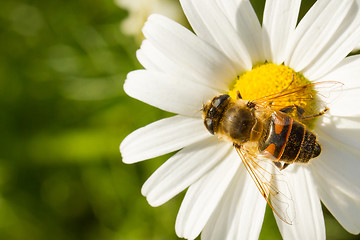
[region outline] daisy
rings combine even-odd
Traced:
[[[150,16],[143,29],[145,39],[137,53],[137,58],[145,69],[129,72],[124,87],[125,92],[131,97],[177,115],[157,121],[132,133],[124,139],[120,146],[123,162],[134,163],[179,150],[156,171],[144,184],[142,191],[151,206],[160,206],[188,187],[177,217],[175,229],[179,237],[194,239],[201,233],[202,239],[258,239],[265,212],[266,202],[259,192],[231,143],[219,139],[206,131],[201,114],[202,105],[217,95],[227,93],[234,98],[238,90],[244,99],[250,100],[281,91],[292,82],[294,87],[314,82],[333,80],[343,82],[342,96],[336,99],[328,98],[330,111],[308,126],[317,136],[322,148],[321,154],[305,165],[292,164],[281,172],[286,176],[294,206],[295,218],[291,226],[275,216],[283,239],[325,239],[325,229],[321,201],[347,231],[353,234],[360,234],[360,90],[360,56],[347,57],[360,40],[360,3],[354,0],[318,0],[297,25],[300,0],[266,0],[262,26],[248,0],[180,0],[183,10],[193,29],[195,34],[168,18],[158,15]],[[315,102],[304,103],[307,110],[325,100],[321,94]]]
[[[353,50],[352,52],[356,52],[360,50],[360,44],[358,44]]]

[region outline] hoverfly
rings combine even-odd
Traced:
[[[293,218],[293,203],[285,175],[280,172],[292,163],[300,163],[307,164],[312,159],[320,155],[321,151],[321,146],[317,140],[316,135],[304,125],[301,121],[318,117],[329,111],[326,107],[314,114],[305,115],[305,110],[296,104],[290,105],[283,104],[289,99],[304,101],[314,100],[315,96],[313,88],[317,86],[329,88],[337,87],[342,84],[338,82],[322,82],[307,84],[302,86],[291,88],[292,81],[289,86],[280,92],[250,101],[242,99],[241,94],[237,92],[237,98],[233,99],[227,94],[218,95],[202,107],[204,124],[210,133],[217,136],[221,139],[232,142],[245,167],[262,195],[278,217],[288,224],[292,224]],[[280,187],[285,190],[280,191]]]

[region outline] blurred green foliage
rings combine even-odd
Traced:
[[[126,96],[122,88],[127,72],[141,67],[135,58],[135,51],[139,47],[132,37],[126,36],[120,31],[119,24],[127,15],[126,11],[117,7],[112,0],[43,1],[39,0],[14,0],[2,2],[0,12],[1,43],[0,48],[0,147],[0,239],[28,240],[57,239],[177,239],[174,229],[176,215],[184,194],[156,209],[149,206],[140,192],[142,184],[169,155],[132,165],[122,164],[118,147],[123,138],[133,130],[157,120],[171,115]],[[275,239],[281,237],[271,214],[268,210],[260,239]],[[352,237],[343,230],[336,221],[327,214],[328,234],[329,239],[344,239],[344,236]],[[264,1],[255,1],[257,11],[261,16]]]

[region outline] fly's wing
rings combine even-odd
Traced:
[[[254,182],[256,186],[269,205],[272,209],[275,214],[283,221],[291,225],[295,217],[295,211],[294,205],[289,187],[285,175],[281,173],[273,163],[272,161],[268,160],[259,160],[255,154],[240,146],[234,146],[241,159],[244,165]]]
[[[321,82],[312,83],[292,88],[291,84],[285,89],[279,92],[251,101],[256,106],[265,109],[269,108],[277,111],[281,109],[295,104],[301,107],[306,108],[305,106],[310,104],[314,106],[315,109],[311,109],[307,114],[313,114],[323,110],[326,106],[330,104],[335,100],[341,95],[342,89],[343,84],[339,82],[333,81],[323,81]]]

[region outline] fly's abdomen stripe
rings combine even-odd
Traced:
[[[292,125],[292,128],[288,139],[286,143],[284,151],[280,159],[280,160],[291,163],[295,161],[299,156],[302,147],[302,143],[304,142],[305,133],[306,129],[305,128],[301,123],[294,121]]]
[[[297,162],[307,163],[313,156],[315,150],[316,144],[316,139],[315,135],[311,132],[310,131],[306,131],[304,134],[304,139],[303,143],[301,147],[301,150],[298,157]]]
[[[271,119],[269,125],[269,130],[266,138],[264,142],[260,144],[259,149],[262,154],[274,156],[273,157],[279,161],[285,151],[286,143],[292,130],[293,119],[286,115],[277,112],[277,113],[272,114]]]

